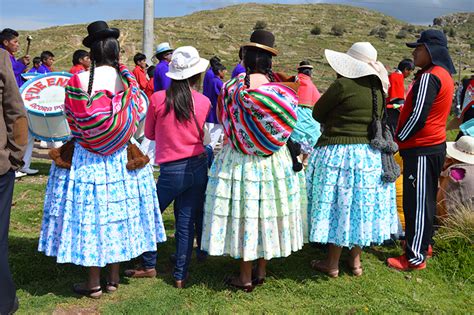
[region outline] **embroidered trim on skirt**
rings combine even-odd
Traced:
[[[279,257],[287,257],[293,252],[301,249],[305,238],[304,232],[307,222],[303,222],[303,211],[306,211],[306,196],[301,194],[304,190],[304,175],[299,175],[292,170],[292,162],[287,147],[283,147],[269,157],[263,157],[244,154],[232,149],[230,145],[225,145],[222,151],[217,154],[209,174],[204,211],[202,242],[201,248],[213,256],[228,255],[234,258],[250,261],[260,258],[269,259]]]
[[[102,267],[107,264],[127,261],[147,251],[156,251],[156,242],[164,242],[166,238],[160,210],[151,165],[132,171],[126,170],[127,156],[126,146],[112,154],[107,156],[91,153],[76,143],[70,171],[52,165],[46,189],[43,220],[38,250],[49,256],[57,256],[57,263],[72,263],[77,265]]]
[[[308,219],[310,224],[309,238],[310,242],[329,243],[344,247],[363,246],[368,246],[374,243],[380,243],[390,238],[390,234],[398,232],[398,221],[396,203],[396,192],[394,183],[383,183],[381,179],[382,171],[381,155],[379,151],[374,150],[367,144],[356,144],[352,145],[332,145],[317,147],[311,155],[307,170],[308,212]]]
[[[297,118],[298,116],[297,124],[290,137],[293,141],[298,143],[301,145],[301,149],[303,153],[308,154],[312,152],[320,136],[321,136],[320,125],[312,116],[312,110],[311,108],[299,106],[297,109]]]

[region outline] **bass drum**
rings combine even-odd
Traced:
[[[27,111],[28,124],[29,130],[34,137],[40,140],[51,142],[52,141],[62,141],[67,140],[70,136],[70,130],[66,120],[64,110],[65,88],[72,75],[66,72],[53,72],[35,76],[23,84],[20,89],[20,93]]]

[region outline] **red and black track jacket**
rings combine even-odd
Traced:
[[[442,144],[444,146],[446,139],[446,124],[451,107],[454,88],[454,82],[449,72],[442,67],[434,65],[428,68],[420,70],[415,77],[415,82],[412,89],[408,94],[398,122],[396,138],[400,151],[412,149],[423,149],[422,152],[429,153],[429,147],[435,147]]]

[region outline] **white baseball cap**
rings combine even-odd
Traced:
[[[189,78],[199,73],[205,72],[209,64],[209,60],[200,57],[197,49],[191,46],[184,46],[176,49],[173,52],[169,66],[169,70],[166,74],[166,76],[172,79],[177,80],[184,80]]]

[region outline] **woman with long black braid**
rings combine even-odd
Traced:
[[[145,160],[135,159],[138,149],[129,142],[138,125],[138,111],[141,104],[139,87],[135,79],[125,66],[119,63],[119,29],[110,28],[101,20],[88,25],[89,34],[82,43],[91,49],[92,66],[90,71],[77,74],[70,79],[66,88],[65,109],[73,140],[62,147],[59,155],[50,154],[54,158],[46,190],[43,221],[38,250],[49,256],[56,256],[58,263],[71,263],[89,268],[87,282],[73,285],[74,292],[93,298],[99,298],[102,294],[100,279],[101,267],[110,266],[105,287],[106,292],[115,292],[119,284],[119,263],[136,257],[144,252],[156,250],[156,242],[166,241],[152,170]],[[69,161],[66,156],[73,156]]]
[[[325,273],[331,277],[337,277],[339,273],[339,260],[343,247],[348,247],[350,251],[348,266],[355,277],[363,274],[360,258],[362,247],[381,242],[390,238],[391,233],[397,232],[398,224],[395,194],[394,178],[389,178],[389,173],[385,169],[387,157],[375,144],[380,144],[380,119],[384,105],[384,94],[388,86],[388,76],[383,64],[377,61],[377,52],[371,44],[366,42],[354,43],[347,53],[325,50],[326,58],[338,77],[318,101],[313,110],[313,117],[325,127],[309,160],[307,172],[309,241],[330,244],[327,259],[320,261],[314,260],[310,263],[314,269]]]
[[[202,244],[201,248],[211,255],[227,255],[240,260],[240,276],[228,278],[228,284],[246,292],[252,291],[255,285],[263,284],[266,274],[266,262],[272,258],[289,256],[292,252],[300,250],[303,245],[302,197],[300,193],[300,183],[298,175],[293,171],[293,165],[289,151],[285,145],[296,123],[296,113],[297,99],[295,90],[274,81],[272,69],[272,57],[277,55],[277,51],[273,48],[274,36],[269,31],[259,30],[253,33],[249,43],[243,45],[244,56],[243,60],[246,71],[224,84],[218,105],[218,117],[223,125],[228,141],[217,155],[210,171],[204,210]],[[252,272],[253,261],[256,265]]]

